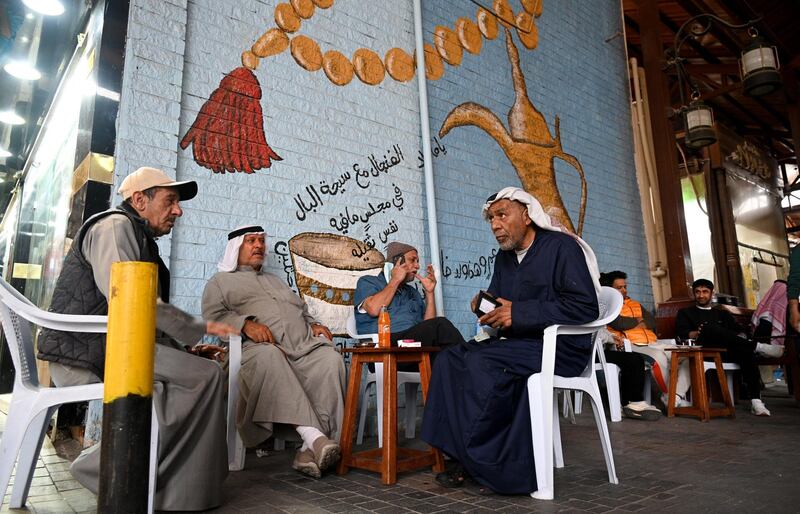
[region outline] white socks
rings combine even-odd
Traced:
[[[313,443],[318,437],[325,436],[321,431],[314,427],[308,426],[297,426],[296,429],[297,432],[303,440],[303,444],[300,450],[304,451],[309,448],[313,448]]]

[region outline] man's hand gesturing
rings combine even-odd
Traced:
[[[274,343],[276,342],[273,335],[267,326],[251,320],[246,320],[242,330],[246,337],[254,342],[259,343]]]
[[[432,264],[428,264],[427,269],[427,273],[424,277],[416,273],[416,277],[420,282],[427,294],[433,293],[437,283],[437,282]]]
[[[311,324],[312,334],[316,337],[321,335],[331,341],[333,340],[333,336],[329,329],[325,326],[321,324]]]

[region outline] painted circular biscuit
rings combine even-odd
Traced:
[[[463,56],[463,52],[456,35],[453,31],[446,27],[440,26],[435,26],[434,35],[433,39],[437,50],[441,57],[449,64],[453,66],[458,66],[461,62]]]
[[[251,50],[255,56],[262,58],[282,53],[289,45],[289,39],[285,32],[277,28],[272,28],[263,34],[252,47]]]
[[[496,16],[483,8],[479,8],[477,15],[478,26],[481,33],[486,39],[491,40],[495,39],[498,33],[497,20]]]
[[[249,50],[243,52],[241,56],[242,65],[254,71],[258,66],[259,62],[259,58],[250,51]]]
[[[413,58],[405,51],[399,48],[392,48],[386,53],[385,60],[386,70],[393,79],[399,82],[405,82],[413,78],[415,70],[415,64]]]
[[[514,21],[514,15],[513,11],[509,5],[507,0],[494,0],[494,11],[497,16],[498,21],[507,28],[511,26],[510,22]]]
[[[326,9],[331,7],[333,5],[334,1],[335,0],[313,0],[313,3],[318,7],[322,9]]]
[[[525,11],[535,17],[541,16],[543,9],[543,0],[521,0],[521,3]]]
[[[276,6],[274,15],[276,24],[283,30],[291,33],[297,31],[300,27],[301,21],[294,9],[289,3],[281,3]]]
[[[364,48],[360,48],[353,53],[353,64],[355,69],[355,73],[360,80],[366,84],[371,85],[375,85],[380,84],[383,80],[385,75],[385,71],[383,63],[378,55],[374,51]]]
[[[332,83],[339,86],[343,86],[347,84],[352,80],[354,71],[352,63],[341,53],[335,50],[328,50],[323,57],[323,69],[325,74]]]
[[[443,61],[434,47],[429,43],[425,43],[424,47],[424,51],[426,74],[427,80],[437,80],[442,77],[444,69]]]
[[[298,64],[306,70],[314,72],[319,70],[322,66],[322,56],[319,46],[315,41],[308,37],[303,35],[298,35],[292,39],[290,45],[291,53]]]
[[[538,30],[532,16],[526,12],[521,12],[516,18],[518,36],[525,47],[532,50],[536,48],[538,44]],[[523,31],[522,29],[529,29],[528,33]]]
[[[473,54],[479,54],[482,44],[482,36],[480,31],[474,22],[466,18],[462,17],[457,20],[456,25],[456,33],[462,47],[469,52]]]
[[[297,15],[301,18],[305,19],[309,19],[313,14],[315,9],[314,4],[311,0],[290,0],[290,3]]]

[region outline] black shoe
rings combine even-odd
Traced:
[[[448,470],[437,474],[435,478],[436,482],[446,488],[458,488],[462,487],[469,477],[462,466],[457,463]]]

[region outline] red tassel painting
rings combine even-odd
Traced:
[[[240,67],[234,70],[221,81],[220,85],[202,107],[194,123],[180,142],[181,149],[185,149],[192,143],[194,160],[200,165],[209,169],[216,173],[235,172],[253,173],[258,169],[271,167],[272,160],[282,160],[267,143],[263,127],[263,117],[260,101],[262,94],[258,80],[250,68]]]

